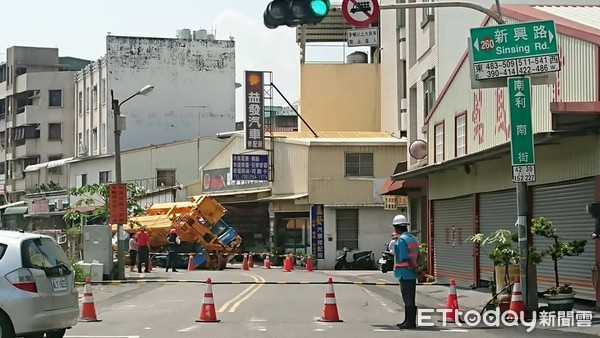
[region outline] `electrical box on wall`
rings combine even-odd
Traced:
[[[82,236],[83,258],[85,263],[92,263],[94,260],[103,264],[103,273],[104,279],[109,279],[113,265],[112,234],[111,226],[106,225],[83,225]]]

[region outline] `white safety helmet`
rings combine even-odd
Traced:
[[[398,225],[401,226],[407,226],[407,228],[409,224],[407,218],[403,215],[399,214],[395,216],[392,222],[392,226]]]

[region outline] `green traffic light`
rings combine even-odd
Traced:
[[[323,17],[327,15],[329,10],[329,5],[327,0],[312,0],[310,3],[311,11],[312,9],[313,14],[319,17]]]

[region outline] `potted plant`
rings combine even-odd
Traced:
[[[492,260],[495,270],[493,281],[494,293],[499,292],[506,286],[511,284],[519,273],[519,265],[518,265],[520,254],[518,248],[518,233],[504,229],[498,229],[490,234],[486,237],[481,233],[475,234],[466,239],[482,247],[490,245],[494,248],[488,252],[488,257]],[[541,262],[543,254],[536,251],[535,247],[529,246],[529,262],[532,268]],[[510,296],[511,290],[509,289],[499,296],[498,303],[502,312],[507,311],[510,304]],[[486,251],[482,248],[481,250]]]
[[[543,294],[548,302],[548,311],[572,311],[575,292],[569,284],[561,284],[559,279],[558,266],[558,261],[566,257],[581,255],[584,251],[587,240],[574,240],[567,242],[563,241],[552,223],[541,217],[532,220],[532,226],[531,230],[532,234],[541,236],[550,239],[552,242],[542,254],[550,256],[553,262],[555,285],[547,289]]]
[[[435,278],[431,275],[427,273],[428,269],[427,256],[428,251],[427,246],[425,243],[421,243],[419,247],[419,252],[421,259],[421,264],[419,265],[418,282],[433,282]]]

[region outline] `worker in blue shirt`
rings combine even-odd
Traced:
[[[405,215],[396,215],[393,220],[392,224],[396,232],[400,235],[396,243],[395,252],[394,277],[399,279],[401,295],[404,303],[405,313],[405,317],[403,322],[396,325],[402,329],[416,328],[417,305],[416,307],[416,287],[418,267],[419,248],[420,244],[417,238],[408,229],[409,224]]]

